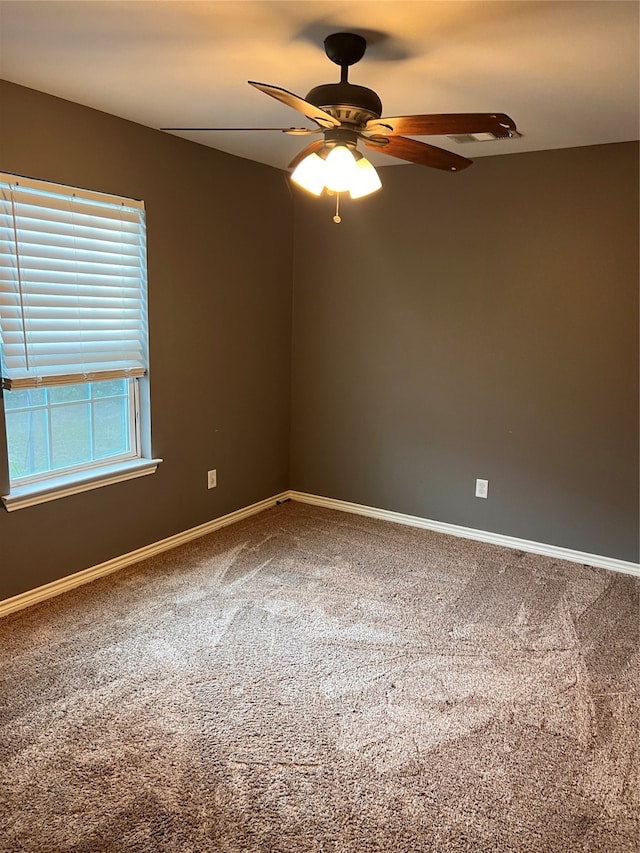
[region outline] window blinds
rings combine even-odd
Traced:
[[[40,182],[0,173],[0,338],[3,386],[10,390],[48,385],[69,384],[143,375],[147,369],[146,237],[143,203]]]

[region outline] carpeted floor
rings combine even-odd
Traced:
[[[327,510],[289,503],[0,621],[0,850],[6,853],[344,853],[638,853],[638,785],[639,581],[631,577]]]

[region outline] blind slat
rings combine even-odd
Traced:
[[[25,229],[32,230],[43,235],[59,233],[71,235],[76,233],[80,236],[89,236],[94,235],[98,238],[110,234],[115,237],[121,235],[131,237],[137,235],[136,223],[128,220],[114,219],[112,220],[82,217],[78,215],[75,219],[71,217],[47,217],[42,210],[37,210],[26,211],[12,206],[10,200],[3,197],[2,219],[4,223],[16,221],[17,230]]]

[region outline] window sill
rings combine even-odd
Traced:
[[[125,462],[117,463],[58,477],[12,489],[9,495],[2,496],[1,499],[7,511],[13,511],[112,484],[154,473],[162,459],[135,459]]]

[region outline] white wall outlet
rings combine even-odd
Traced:
[[[210,489],[217,487],[217,469],[213,469],[208,471],[207,476],[207,488]]]
[[[476,485],[475,496],[479,498],[488,498],[488,480],[484,479],[476,479]]]

